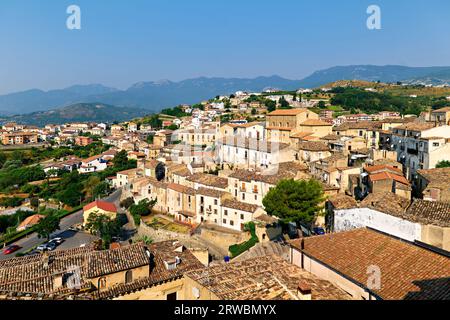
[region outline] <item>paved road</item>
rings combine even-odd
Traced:
[[[60,230],[52,234],[51,237],[61,237],[65,239],[67,243],[62,243],[61,248],[67,249],[71,247],[76,247],[83,243],[88,243],[84,242],[94,239],[85,234],[85,237],[81,236],[84,233],[77,233],[76,237],[69,231],[67,229],[76,224],[83,223],[83,212],[84,211],[80,210],[72,214],[61,219],[60,224]],[[14,253],[9,255],[4,255],[3,252],[0,252],[0,260],[4,260],[6,259],[13,258],[15,254],[28,251],[33,248],[46,241],[44,239],[40,239],[36,233],[34,233],[29,235],[25,238],[23,238],[12,244],[18,245],[22,248]],[[114,202],[118,208],[122,189],[118,189],[112,193],[112,194],[102,200],[110,202]],[[79,245],[78,243],[81,241]]]

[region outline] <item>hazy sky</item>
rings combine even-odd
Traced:
[[[135,82],[164,79],[177,80],[200,76],[247,77],[276,74],[293,79],[301,79],[316,70],[338,65],[363,64],[395,64],[415,66],[450,65],[450,1],[446,0],[272,0],[96,0],[0,0],[0,94],[33,88],[48,89],[61,88],[74,84],[100,83],[124,89]],[[381,7],[382,30],[367,30],[367,8],[371,3]],[[81,30],[66,29],[67,7],[76,3],[81,9]]]

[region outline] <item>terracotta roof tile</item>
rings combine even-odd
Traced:
[[[96,207],[105,211],[112,212],[117,212],[117,210],[116,206],[112,203],[100,200],[98,200],[91,202],[91,203],[84,206],[83,209],[85,211],[89,210],[95,207]]]
[[[234,199],[224,199],[226,200],[222,201],[222,207],[234,209],[249,212],[254,213],[259,207],[256,205],[245,203],[238,201]]]
[[[381,274],[381,289],[371,289],[377,295],[383,299],[390,300],[410,299],[427,300],[450,300],[450,259],[444,256],[372,230],[363,228],[355,230],[308,238],[304,238],[304,253],[359,283],[363,287],[367,287],[367,271],[370,266],[376,266],[380,268]],[[295,240],[290,243],[296,250],[301,250],[301,240]]]
[[[294,116],[308,111],[307,109],[303,108],[299,108],[295,109],[278,109],[268,114],[268,116]]]
[[[422,224],[427,224],[436,225],[447,228],[450,227],[450,203],[437,202],[433,201],[428,201],[420,199],[415,199],[411,205],[407,210],[404,216],[407,220],[418,222]]]
[[[318,278],[294,265],[288,263],[282,257],[275,255],[270,255],[211,267],[205,270],[193,271],[186,273],[187,276],[206,288],[220,299],[225,300],[298,300],[297,290],[300,280],[306,283],[311,287],[312,293],[312,300],[341,300],[350,299],[349,295],[329,282]]]

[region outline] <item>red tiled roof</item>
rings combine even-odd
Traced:
[[[112,203],[100,200],[97,200],[93,202],[84,206],[83,209],[84,211],[89,210],[95,207],[96,207],[105,211],[112,212],[117,212],[117,210],[116,206]]]
[[[372,181],[388,180],[392,180],[391,179],[406,185],[410,185],[409,184],[408,180],[404,177],[399,175],[392,174],[388,172],[382,172],[378,173],[369,175],[369,179]]]
[[[397,172],[401,175],[403,175],[403,171],[398,168],[392,167],[394,166],[384,165],[376,165],[372,166],[368,166],[364,168],[368,173],[372,173],[376,171],[378,171],[384,169],[390,170],[396,172]]]
[[[314,237],[304,238],[304,253],[337,271],[356,282],[362,287],[366,288],[368,279],[367,269],[371,266],[377,266],[381,272],[381,288],[370,290],[383,299],[394,300],[404,299],[419,300],[450,300],[450,259],[431,251],[366,228]],[[301,240],[292,240],[291,246],[301,251]]]
[[[18,227],[19,228],[23,228],[30,225],[34,225],[38,223],[39,223],[40,220],[46,216],[42,215],[36,214],[31,216],[30,216],[26,218],[26,219],[22,221]]]

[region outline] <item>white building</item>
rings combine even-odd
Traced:
[[[218,141],[217,146],[217,154],[220,162],[230,163],[250,167],[267,167],[273,164],[292,161],[295,159],[295,153],[288,144],[272,142],[265,140],[261,140],[236,137],[227,137]]]
[[[406,169],[406,175],[408,179],[412,179],[415,175],[418,169],[430,169],[435,168],[438,162],[444,160],[450,160],[450,126],[447,125],[435,127],[435,123],[424,123],[412,122],[401,126],[396,127],[392,130],[390,150],[396,151],[398,156],[398,160]]]

